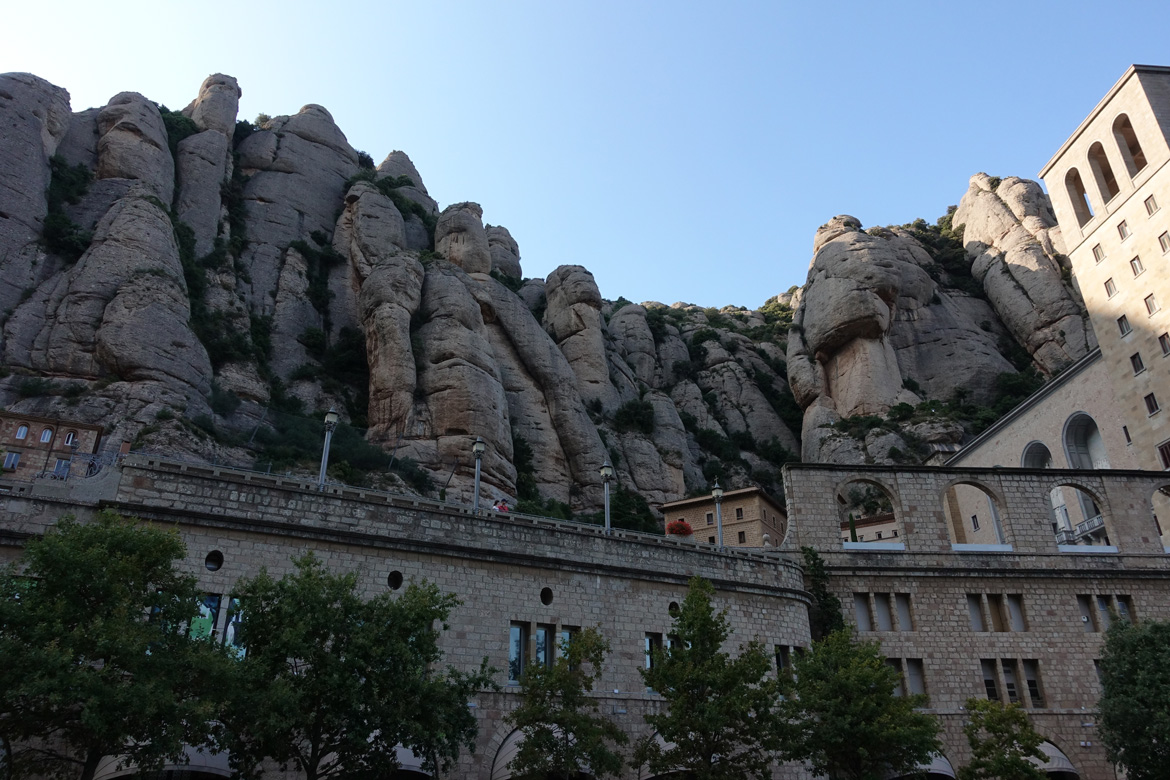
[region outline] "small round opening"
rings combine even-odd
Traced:
[[[402,586],[404,581],[403,574],[399,571],[395,570],[395,571],[390,572],[387,578],[387,585],[393,590],[398,590]]]
[[[553,600],[553,593],[550,587],[546,587],[541,590],[540,598],[543,605],[547,606],[551,604]]]
[[[674,601],[671,601],[668,607],[668,612],[672,617],[676,617],[678,615],[680,608],[678,603]]]
[[[220,569],[224,562],[224,558],[223,553],[217,550],[213,550],[205,557],[205,567],[210,571],[216,571]]]

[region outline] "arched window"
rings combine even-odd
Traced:
[[[1047,446],[1040,442],[1032,442],[1025,449],[1022,459],[1021,467],[1025,468],[1044,469],[1053,468],[1052,456]]]
[[[953,545],[1002,545],[1006,543],[998,503],[990,491],[983,486],[973,482],[959,482],[948,487],[943,495],[943,507]]]
[[[70,431],[65,435],[64,442],[64,446],[73,446],[76,441],[76,434],[74,431]]]
[[[904,532],[893,495],[883,484],[867,479],[851,479],[838,489],[837,500],[842,541],[850,543],[903,544]]]
[[[1094,419],[1083,412],[1078,412],[1069,418],[1065,426],[1064,441],[1069,467],[1076,469],[1106,469],[1110,467],[1103,440]]]
[[[1113,125],[1113,132],[1123,160],[1131,179],[1147,165],[1146,158],[1130,121],[1127,115],[1122,114],[1117,117]]]
[[[51,428],[45,428],[42,432],[40,438],[41,443],[47,443],[52,440],[53,432]]]
[[[1087,193],[1079,172],[1075,167],[1067,172],[1065,179],[1066,190],[1078,222],[1078,226],[1083,226],[1094,216]]]
[[[1108,202],[1119,193],[1119,187],[1117,181],[1105,152],[1104,146],[1100,142],[1096,142],[1090,147],[1088,155],[1090,167],[1099,191],[1104,201]]]
[[[15,438],[18,440],[24,440],[28,435],[29,431],[29,427],[23,424],[18,427]]]

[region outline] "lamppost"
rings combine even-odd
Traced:
[[[715,504],[717,531],[718,548],[723,549],[723,536],[721,512],[721,501],[724,493],[723,489],[719,486],[718,480],[716,480],[712,492],[712,496],[714,500]]]
[[[339,416],[335,409],[331,407],[325,415],[325,437],[319,473],[319,491],[323,491],[325,483],[330,448],[332,436],[338,422]]]
[[[613,466],[610,463],[607,456],[600,469],[600,474],[603,480],[604,488],[604,528],[607,535],[611,534],[610,497],[610,482],[613,478],[615,473]]]
[[[477,436],[476,440],[473,444],[472,449],[475,459],[475,476],[473,500],[473,513],[478,515],[479,507],[481,472],[481,465],[482,457],[486,449],[486,445],[481,436]]]

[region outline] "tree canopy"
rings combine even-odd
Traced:
[[[668,648],[653,648],[651,667],[640,671],[647,686],[662,696],[666,705],[661,712],[646,715],[646,721],[658,731],[663,743],[650,738],[641,741],[634,757],[656,773],[684,770],[695,780],[723,780],[770,777],[780,724],[778,716],[779,689],[777,680],[769,675],[772,660],[760,642],[754,640],[740,646],[738,655],[734,658],[722,648],[731,634],[725,612],[717,612],[711,602],[715,592],[710,582],[698,577],[691,579],[688,592],[674,620]]]
[[[1101,663],[1103,691],[1099,706],[1100,714],[1099,731],[1109,759],[1125,769],[1129,780],[1147,780],[1164,777],[1170,762],[1170,622],[1147,621],[1136,625],[1119,619],[1114,621],[1106,637],[1105,650]]]
[[[184,743],[199,745],[208,739],[215,704],[206,694],[222,672],[222,651],[209,641],[192,639],[183,628],[197,614],[199,597],[194,578],[175,573],[172,562],[185,556],[185,548],[177,533],[128,520],[106,510],[88,525],[64,518],[42,538],[30,540],[18,565],[5,568],[0,576],[0,716],[0,736],[12,762],[6,767],[12,775],[31,773],[90,780],[102,757],[119,755],[146,772],[181,758]]]
[[[619,774],[623,761],[610,745],[624,745],[629,740],[615,723],[597,713],[597,700],[588,696],[600,674],[609,646],[597,628],[586,628],[562,643],[560,656],[549,666],[536,662],[528,665],[521,677],[521,704],[507,716],[507,721],[521,730],[525,736],[509,768],[517,778],[544,778],[568,780],[585,771],[597,778]]]
[[[784,679],[785,698],[779,707],[785,722],[782,755],[789,760],[807,762],[816,774],[839,780],[884,780],[887,776],[911,772],[941,749],[938,721],[931,715],[916,710],[926,702],[923,695],[896,695],[901,682],[898,671],[886,663],[876,642],[856,642],[847,630],[839,630],[814,643],[810,651],[794,658],[793,673]]]
[[[476,690],[494,687],[485,659],[478,671],[469,674],[439,666],[442,656],[437,642],[451,612],[461,602],[429,583],[411,584],[398,596],[388,592],[364,601],[357,592],[357,574],[332,574],[310,553],[295,561],[296,571],[277,580],[263,570],[254,578],[241,580],[233,593],[244,617],[240,635],[247,652],[238,666],[224,718],[223,746],[229,749],[234,770],[250,776],[264,758],[301,770],[308,780],[340,776],[383,775],[397,766],[396,745],[411,749],[430,770],[450,768],[462,746],[472,748],[477,724],[466,702]]]
[[[968,719],[964,732],[972,751],[972,760],[959,770],[959,780],[1045,780],[1048,775],[1028,757],[1043,761],[1046,757],[1039,747],[1044,740],[1033,728],[1025,711],[1017,704],[1004,705],[1000,702],[971,698],[966,701]]]

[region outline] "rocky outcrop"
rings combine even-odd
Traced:
[[[1078,295],[1065,280],[1070,267],[1049,199],[1037,183],[1011,176],[999,182],[980,172],[971,178],[969,187],[952,219],[956,226],[963,226],[964,245],[972,261],[972,273],[983,285],[993,307],[1014,338],[1024,345],[1044,374],[1053,374],[1083,356],[1096,347],[1096,340]]]
[[[221,193],[232,172],[232,147],[240,90],[234,78],[217,73],[204,81],[197,99],[183,111],[202,130],[179,143],[176,164],[178,184],[175,206],[179,219],[194,230],[196,255],[202,257],[211,252],[216,238],[226,243],[230,235]]]
[[[71,120],[68,92],[29,73],[0,74],[0,180],[0,312],[11,312],[26,290],[35,289],[45,278],[44,252],[39,245],[48,205],[44,195],[50,183],[49,160],[66,134]],[[7,316],[0,313],[0,323]]]
[[[606,410],[614,410],[619,402],[618,394],[610,381],[601,314],[602,300],[593,275],[582,266],[560,266],[546,278],[545,291],[547,307],[544,317],[545,327],[568,361],[576,377],[578,392],[587,402],[599,401]]]
[[[124,92],[115,96],[97,115],[98,143],[97,179],[133,179],[139,181],[148,193],[169,206],[174,192],[175,166],[168,143],[167,131],[157,106],[138,93]]]
[[[477,274],[488,274],[492,267],[492,257],[487,235],[482,222],[482,208],[476,203],[465,202],[450,205],[440,214],[435,230],[435,251],[468,273]]]
[[[857,462],[852,445],[839,443],[822,429],[839,419],[861,415],[883,415],[898,403],[916,404],[926,397],[949,399],[960,388],[977,401],[986,402],[993,394],[996,375],[1015,370],[1000,351],[993,313],[958,290],[945,287],[931,276],[935,263],[920,243],[904,230],[877,229],[863,233],[856,217],[838,216],[819,229],[813,245],[816,249],[788,345],[788,371],[795,399],[806,410],[802,434],[803,458],[810,461]],[[918,392],[907,390],[911,379]]]
[[[491,258],[492,271],[497,271],[511,277],[522,278],[519,248],[517,243],[505,227],[488,225],[486,230]]]

